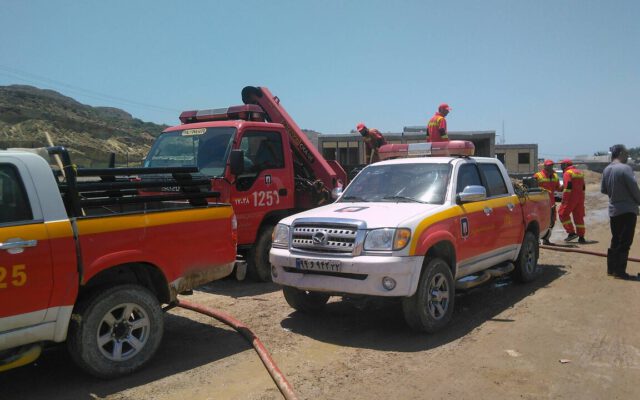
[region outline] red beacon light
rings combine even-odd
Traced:
[[[231,120],[240,120],[264,122],[266,120],[264,111],[259,105],[247,104],[248,105],[233,106],[226,108],[199,110],[185,111],[181,113],[179,119],[183,124],[201,122]]]
[[[389,144],[381,146],[378,150],[379,160],[384,160],[397,158],[420,157],[430,156],[435,157],[440,156],[444,157],[451,156],[473,156],[475,152],[475,146],[471,141],[454,140],[452,141],[422,143],[400,144]]]

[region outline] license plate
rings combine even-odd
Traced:
[[[306,259],[302,259],[296,258],[296,269],[303,270],[325,271],[334,272],[341,272],[341,262],[338,260],[322,260]]]

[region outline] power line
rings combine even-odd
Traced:
[[[162,111],[179,112],[180,110],[159,106],[118,97],[94,91],[65,83],[38,75],[22,71],[2,65],[0,65],[0,74],[29,83],[36,84],[43,84],[52,85],[54,89],[61,90],[57,87],[63,87],[72,92],[88,97],[100,100],[106,100],[118,102],[121,104],[131,105],[139,107],[148,108]]]

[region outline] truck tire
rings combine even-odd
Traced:
[[[67,348],[72,358],[82,369],[99,378],[110,378],[131,373],[141,367],[152,358],[160,345],[164,328],[163,314],[157,298],[147,289],[141,286],[132,284],[124,284],[97,292],[92,296],[77,304],[73,312],[67,339]]]
[[[249,256],[247,272],[248,275],[252,280],[262,282],[272,282],[271,271],[271,266],[269,262],[269,253],[272,242],[272,233],[275,226],[269,225],[261,229],[251,250]]]
[[[446,326],[451,319],[454,307],[455,287],[451,270],[447,262],[440,258],[433,258],[428,261],[422,272],[416,293],[412,296],[403,299],[402,306],[405,319],[408,325],[415,330],[430,333],[436,332]]]
[[[540,271],[537,264],[539,252],[539,243],[535,236],[532,232],[526,232],[523,241],[517,260],[515,262],[515,268],[513,272],[514,279],[520,282],[529,282],[535,280]]]
[[[316,314],[322,311],[328,301],[330,296],[322,293],[302,290],[284,285],[283,290],[283,294],[287,302],[290,306],[298,311],[310,314]]]

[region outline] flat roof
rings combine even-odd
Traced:
[[[483,137],[488,137],[495,136],[495,131],[449,131],[447,135],[454,136]],[[391,132],[382,132],[383,136],[388,137],[405,137],[422,136],[427,131],[425,130],[421,131],[417,131]],[[320,138],[338,138],[358,137],[362,136],[358,133],[322,133],[317,136]]]
[[[496,151],[502,149],[526,148],[537,148],[539,144],[496,144],[495,147]]]

